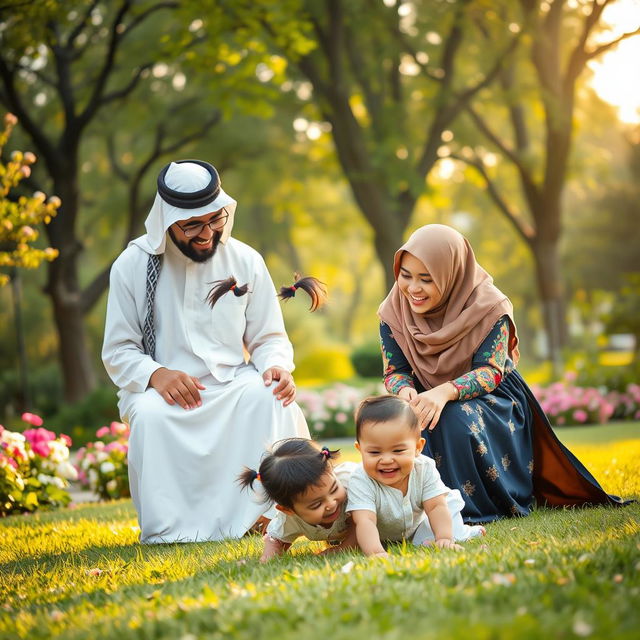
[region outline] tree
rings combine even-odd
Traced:
[[[19,404],[23,410],[29,409],[30,398],[28,389],[26,348],[22,323],[21,290],[18,268],[36,268],[44,261],[53,261],[59,253],[54,248],[39,249],[32,245],[38,240],[37,226],[41,223],[48,224],[55,215],[60,203],[60,199],[54,196],[47,203],[45,194],[39,192],[30,197],[26,196],[13,196],[10,191],[19,186],[19,183],[31,175],[31,165],[37,160],[32,152],[23,153],[16,150],[11,155],[11,159],[6,163],[0,163],[0,268],[9,268],[9,274],[0,273],[0,288],[11,280],[20,385],[20,395]],[[7,113],[4,119],[4,131],[0,133],[0,157],[18,119],[13,114]]]
[[[393,283],[391,267],[394,252],[401,243],[419,197],[424,193],[426,180],[439,160],[439,151],[455,119],[478,93],[495,79],[518,39],[517,35],[500,48],[494,49],[475,65],[478,55],[468,55],[473,49],[474,13],[483,9],[485,3],[466,0],[450,2],[380,2],[376,0],[290,0],[286,3],[264,0],[260,2],[213,2],[206,5],[224,6],[238,38],[255,39],[259,27],[277,53],[288,61],[298,96],[314,107],[311,111],[316,118],[329,123],[337,157],[359,208],[373,230],[376,253],[384,268],[387,286]]]
[[[59,259],[50,264],[46,292],[51,299],[59,341],[59,351],[67,401],[79,400],[95,385],[94,373],[86,344],[84,316],[106,288],[108,267],[84,288],[80,285],[79,264],[84,240],[79,234],[78,223],[83,203],[80,176],[82,146],[92,136],[100,136],[107,127],[100,119],[105,112],[124,105],[144,85],[155,79],[151,73],[162,50],[149,44],[158,40],[160,14],[177,11],[178,3],[169,1],[141,2],[126,0],[105,4],[95,0],[77,2],[21,3],[2,6],[3,29],[0,35],[0,102],[17,114],[22,126],[46,166],[46,179],[63,202],[58,215],[47,227],[48,240],[59,253]],[[195,135],[201,135],[218,120],[220,114],[210,113],[208,119],[195,119],[199,126],[171,140],[157,110],[147,114],[149,128],[155,131],[155,141],[141,159],[138,170],[130,173],[133,195],[140,179],[155,160],[185,144]],[[174,41],[185,51],[197,38],[190,30],[183,31],[177,21],[169,23],[175,31]],[[127,240],[139,227],[138,201],[132,194]],[[164,113],[170,111],[171,100],[166,98]],[[131,34],[143,36],[136,40]]]
[[[495,124],[497,114],[492,110],[495,93],[485,103],[485,114],[480,103],[466,105],[466,111],[474,125],[495,152],[500,155],[504,168],[515,171],[520,189],[522,206],[502,187],[495,175],[502,167],[492,170],[486,160],[486,153],[479,144],[473,149],[467,147],[452,155],[475,169],[483,179],[488,196],[511,223],[534,257],[539,294],[542,302],[550,355],[556,374],[561,370],[561,350],[565,335],[562,272],[559,248],[563,227],[562,199],[570,163],[574,131],[576,87],[590,60],[598,57],[624,39],[640,33],[639,28],[605,43],[592,43],[593,36],[601,26],[602,11],[612,0],[584,0],[578,3],[567,3],[563,0],[520,0],[521,18],[513,27],[525,33],[520,54],[512,57],[499,74],[500,100],[511,132],[510,140]],[[483,28],[488,47],[496,35]],[[542,131],[537,131],[537,113],[542,113],[543,121]],[[507,14],[509,6],[505,4],[501,7]]]
[[[0,267],[36,268],[44,261],[53,261],[59,253],[53,248],[39,249],[32,245],[38,240],[37,226],[41,223],[48,224],[55,215],[61,203],[59,198],[54,196],[47,201],[44,193],[39,192],[30,197],[24,196],[12,197],[11,190],[16,188],[22,180],[29,177],[32,165],[36,160],[35,154],[28,152],[13,151],[10,161],[0,164]],[[17,121],[16,117],[9,113],[4,118],[4,131],[0,132],[0,157]],[[0,286],[6,285],[10,279],[8,275],[0,272]]]

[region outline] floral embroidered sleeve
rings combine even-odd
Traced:
[[[503,316],[494,326],[490,333],[480,346],[474,355],[472,363],[473,369],[467,373],[453,380],[452,384],[459,390],[459,400],[468,400],[491,392],[499,385],[504,374],[508,355],[509,323],[507,316]]]
[[[389,393],[397,395],[403,387],[407,387],[415,388],[412,369],[397,343],[393,337],[389,326],[385,322],[380,322],[380,341],[383,363],[383,377],[385,388]]]

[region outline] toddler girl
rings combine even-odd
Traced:
[[[299,536],[304,536],[311,540],[324,540],[338,543],[325,551],[336,551],[356,547],[355,533],[350,517],[346,514],[347,486],[351,473],[358,465],[347,462],[334,467],[332,461],[338,457],[338,451],[331,451],[326,447],[320,448],[316,442],[302,438],[293,438],[278,442],[262,459],[258,471],[246,468],[238,479],[241,486],[253,488],[254,481],[260,481],[267,499],[274,504],[278,514],[269,522],[264,539],[264,548],[260,561],[265,562],[275,555],[283,554]]]

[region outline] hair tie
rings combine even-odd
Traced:
[[[256,470],[254,479],[260,481],[261,481],[261,476],[260,472],[257,471]]]
[[[295,296],[298,289],[302,289],[310,296],[311,300],[310,310],[314,311],[320,307],[325,303],[327,296],[326,288],[324,284],[316,278],[311,276],[301,277],[300,273],[294,273],[294,284],[287,286],[282,286],[279,291],[278,296],[283,300],[291,298]]]
[[[235,283],[231,285],[230,290],[231,291],[235,291],[237,285],[235,284],[237,283]]]
[[[320,454],[326,458],[324,459],[329,459],[331,455],[331,452],[328,447],[324,446],[321,450]]]

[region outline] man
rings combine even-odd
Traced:
[[[171,163],[160,172],[156,199],[145,223],[147,233],[131,242],[112,267],[102,358],[108,373],[119,389],[119,408],[122,419],[130,424],[129,475],[132,498],[138,514],[142,543],[203,541],[242,536],[261,515],[265,507],[240,490],[235,480],[245,465],[255,469],[265,448],[278,439],[310,435],[304,418],[294,401],[293,350],[287,336],[274,285],[259,253],[230,236],[237,203],[222,190],[216,168],[205,162],[190,160]],[[239,297],[228,291],[212,308],[206,298],[215,282],[234,276],[240,285],[248,284],[248,293]]]

